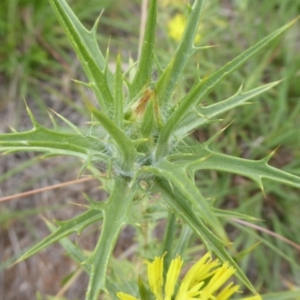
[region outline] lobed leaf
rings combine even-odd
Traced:
[[[246,62],[259,51],[264,48],[290,28],[298,19],[298,17],[284,26],[278,29],[248,49],[207,78],[203,80],[192,89],[180,102],[178,106],[167,121],[165,125],[162,127],[158,141],[158,146],[156,152],[156,157],[159,158],[168,153],[169,143],[169,139],[181,121],[189,112],[192,108],[196,106],[224,79]]]
[[[123,94],[123,84],[122,65],[121,56],[119,52],[117,59],[116,68],[115,80],[114,91],[114,119],[116,124],[122,129],[123,127],[123,117],[124,119],[123,112],[123,101],[124,103]]]
[[[99,221],[102,217],[102,213],[98,211],[94,210],[89,210],[74,218],[67,221],[60,222],[61,225],[53,232],[48,236],[24,253],[16,262],[17,263],[22,261],[28,258],[44,249],[50,245],[75,232],[79,233],[85,228],[91,224]]]
[[[72,242],[71,242],[69,238],[64,237],[58,241],[65,250],[69,257],[70,257],[75,261],[80,264],[83,269],[88,273],[90,272],[90,271],[87,265],[83,263],[88,259],[88,258],[80,248]],[[55,232],[57,229],[57,227],[46,219],[44,219],[45,222],[48,228],[51,232]]]
[[[171,185],[176,187],[176,188],[185,200],[201,217],[202,219],[214,229],[223,240],[227,241],[227,237],[224,231],[224,228],[216,217],[207,201],[203,196],[192,180],[186,175],[186,171],[178,166],[166,160],[163,160],[158,164],[154,167],[144,167],[143,170],[150,172],[158,176],[163,178],[168,181]]]
[[[195,0],[192,8],[190,12],[187,24],[180,43],[174,55],[171,59],[168,65],[160,77],[157,83],[155,88],[159,96],[159,105],[162,106],[167,104],[171,95],[174,91],[176,85],[180,77],[183,70],[191,56],[195,53],[194,42],[198,30],[200,19],[200,17],[205,0]]]
[[[34,151],[45,152],[52,155],[66,155],[79,157],[85,160],[89,160],[91,158],[92,161],[101,160],[108,160],[104,153],[106,149],[101,141],[95,137],[76,134],[71,134],[61,133],[44,128],[45,127],[38,126],[38,127],[30,131],[0,135],[0,151],[8,153],[10,152],[23,151]]]
[[[262,179],[268,179],[289,185],[300,189],[300,177],[286,172],[273,167],[268,164],[269,159],[271,158],[272,154],[260,160],[252,160],[240,158],[218,153],[211,151],[205,144],[203,145],[187,147],[185,149],[189,151],[189,153],[185,153],[170,155],[168,159],[175,160],[181,164],[185,165],[190,171],[194,172],[197,170],[203,170],[205,169],[223,171],[241,175],[249,178],[256,182],[263,191],[263,186]]]
[[[90,272],[90,278],[87,291],[86,300],[98,300],[100,291],[106,291],[105,284],[106,274],[108,263],[121,229],[126,224],[131,223],[132,207],[132,201],[135,193],[133,189],[129,191],[128,184],[124,178],[120,177],[115,180],[115,182],[113,190],[109,198],[101,208],[103,212],[103,224],[100,238],[91,256],[87,262],[91,271]]]
[[[102,110],[111,115],[113,112],[113,101],[111,89],[109,85],[113,78],[111,73],[109,71],[107,76],[103,71],[105,68],[106,61],[97,44],[96,31],[100,18],[98,18],[93,28],[89,31],[82,25],[65,0],[49,0],[50,3],[59,21],[72,45],[72,47],[76,53],[89,80],[89,86],[95,93]]]
[[[258,161],[243,159],[221,154],[213,154],[213,155],[204,160],[203,163],[197,164],[197,162],[191,164],[191,168],[195,170],[205,169],[225,171],[233,173],[242,175],[248,177],[257,182],[259,186],[263,189],[262,179],[268,179],[282,183],[299,188],[300,188],[300,177],[283,171],[273,167],[267,164],[267,160],[263,159]]]
[[[202,125],[206,124],[213,118],[219,115],[243,104],[247,101],[263,93],[272,88],[282,81],[275,81],[250,90],[246,92],[242,92],[242,87],[238,90],[236,94],[224,100],[214,104],[204,107],[199,107],[187,114],[185,118],[181,121],[175,131],[175,135],[179,137],[183,136]]]
[[[130,85],[130,97],[133,98],[146,84],[150,82],[152,69],[152,65],[154,56],[154,51],[156,31],[157,6],[157,0],[151,0],[149,7],[147,20],[145,32],[140,60],[139,61],[137,71]]]

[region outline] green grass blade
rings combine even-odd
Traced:
[[[175,215],[171,212],[169,212],[168,215],[166,226],[164,231],[164,235],[161,247],[160,253],[161,257],[165,255],[164,264],[164,269],[167,270],[170,264],[172,259],[175,255],[175,254],[178,255],[178,251],[177,253],[173,253],[174,247],[174,243],[176,236],[176,219]]]
[[[52,7],[67,36],[71,43],[73,48],[77,55],[89,80],[89,85],[96,95],[102,110],[108,113],[112,114],[113,101],[112,94],[108,82],[107,77],[101,70],[104,70],[106,61],[98,46],[96,38],[96,30],[99,19],[99,17],[91,31],[89,31],[82,25],[65,0],[49,0]],[[108,78],[112,78],[111,74],[109,74]]]
[[[246,233],[247,233],[248,236],[252,236],[257,240],[258,240],[267,247],[271,249],[274,253],[276,253],[292,265],[296,266],[299,271],[300,267],[294,259],[288,254],[281,250],[275,245],[266,239],[264,238],[254,230],[246,226],[243,226],[235,222],[231,221],[228,222],[242,231]]]
[[[145,32],[143,43],[142,50],[138,66],[137,71],[130,87],[130,95],[132,99],[146,84],[150,82],[152,69],[152,65],[154,56],[154,51],[156,31],[157,6],[157,0],[151,0],[150,2]]]
[[[200,103],[202,99],[208,95],[219,83],[246,62],[259,51],[271,43],[275,39],[281,35],[291,27],[298,19],[298,17],[284,26],[278,29],[248,49],[214,73],[206,79],[203,80],[192,89],[181,101],[177,108],[170,117],[162,129],[159,137],[157,150],[156,153],[156,157],[159,158],[168,152],[168,145],[170,137],[182,119],[185,117],[192,107],[194,107]]]
[[[250,282],[247,277],[239,267],[233,259],[227,252],[224,247],[224,245],[221,240],[214,235],[205,225],[199,217],[195,215],[193,208],[185,199],[177,189],[175,186],[170,186],[167,181],[163,180],[160,177],[156,182],[156,186],[163,197],[167,202],[176,215],[184,220],[200,238],[204,243],[209,250],[214,252],[221,260],[225,262],[228,261],[237,271],[237,276],[251,291],[255,293],[255,289]]]
[[[283,292],[273,293],[262,295],[262,299],[265,300],[293,300],[300,299],[300,291],[298,290],[294,290],[296,291],[287,291]]]
[[[214,118],[221,114],[226,112],[234,108],[244,104],[249,100],[267,91],[275,86],[282,81],[275,81],[250,90],[246,92],[242,92],[240,88],[237,93],[229,98],[214,104],[204,107],[200,107],[191,112],[184,118],[175,131],[175,135],[179,136],[183,136],[202,125],[208,123],[212,117]]]
[[[79,233],[85,228],[91,224],[101,219],[102,217],[102,213],[98,211],[94,210],[89,210],[72,219],[67,221],[59,222],[61,225],[52,233],[44,239],[37,244],[31,248],[19,258],[16,262],[17,263],[26,259],[39,252],[44,249],[50,245],[75,232]]]

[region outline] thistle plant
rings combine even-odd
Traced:
[[[82,265],[83,269],[89,274],[89,282],[86,295],[86,300],[97,300],[101,291],[107,292],[105,279],[111,255],[121,230],[126,224],[134,226],[140,222],[135,212],[142,198],[151,199],[153,196],[168,209],[168,217],[162,249],[162,253],[168,253],[164,262],[166,269],[174,256],[181,253],[173,253],[173,242],[176,220],[182,220],[211,252],[231,270],[235,270],[237,277],[250,291],[256,294],[255,289],[229,252],[230,242],[220,218],[227,219],[231,217],[248,218],[215,207],[202,194],[195,182],[195,172],[201,170],[214,170],[238,174],[254,181],[263,192],[263,178],[300,188],[300,177],[275,168],[268,164],[271,154],[259,160],[250,160],[223,154],[212,150],[211,146],[224,130],[217,133],[201,144],[189,134],[230,110],[242,105],[248,101],[277,85],[280,81],[272,82],[243,92],[242,87],[232,96],[217,103],[206,106],[200,104],[220,83],[258,52],[267,47],[294,24],[294,20],[273,32],[216,71],[202,79],[196,79],[192,88],[180,99],[175,101],[176,87],[189,60],[196,53],[208,47],[198,47],[194,44],[205,0],[195,0],[192,6],[188,6],[189,13],[186,27],[176,50],[166,67],[162,69],[155,53],[155,45],[157,6],[157,0],[150,0],[141,56],[127,70],[123,70],[121,51],[116,60],[116,69],[113,73],[109,67],[109,55],[104,56],[97,44],[96,33],[100,19],[98,18],[91,30],[87,30],[77,18],[65,0],[49,0],[54,12],[65,32],[84,69],[88,82],[76,82],[92,89],[98,102],[84,101],[91,115],[90,126],[88,130],[79,127],[57,114],[69,128],[59,127],[52,116],[53,129],[44,128],[35,118],[29,107],[26,107],[34,129],[24,132],[17,132],[0,135],[0,150],[5,154],[18,151],[33,151],[45,153],[45,157],[61,155],[74,156],[82,160],[82,171],[87,168],[92,175],[99,180],[109,196],[104,202],[89,198],[86,211],[71,220],[66,220],[57,226],[49,224],[52,233],[25,253],[18,261],[24,260],[40,251],[54,242],[60,241],[69,256]],[[99,220],[103,220],[98,242],[93,252],[89,255],[80,250],[66,237],[72,233],[80,231]],[[159,75],[154,80],[152,75],[154,71]]]

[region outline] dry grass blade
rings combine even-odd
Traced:
[[[93,180],[96,178],[88,177],[88,178],[84,178],[70,181],[54,185],[49,186],[42,188],[37,189],[21,193],[13,195],[0,198],[0,202],[4,202],[9,201],[20,198],[43,192],[55,189],[60,188],[71,185],[88,181]]]
[[[265,233],[278,239],[281,240],[290,245],[296,249],[300,251],[300,245],[278,234],[272,231],[257,225],[235,218],[231,218],[232,221],[248,227],[250,227]]]

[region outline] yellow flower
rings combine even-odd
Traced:
[[[179,13],[177,13],[174,17],[169,20],[167,24],[167,30],[170,37],[174,40],[178,42],[179,42],[184,32],[187,20],[185,16],[183,14]],[[195,42],[199,42],[201,35],[199,34],[197,34],[195,38]]]
[[[159,0],[159,5],[160,3],[162,7],[165,8],[168,6],[178,7],[182,7],[182,6],[186,5],[186,0],[161,0],[160,2]]]
[[[173,299],[178,300],[198,300],[228,300],[234,294],[238,292],[239,286],[232,283],[232,282],[223,288],[222,287],[235,272],[235,269],[227,263],[221,263],[218,259],[212,260],[211,253],[207,253],[197,262],[191,267],[182,280],[180,285],[176,286],[183,263],[183,259],[179,256],[172,260],[166,275],[166,281],[164,285],[163,270],[163,261],[164,257],[155,257],[154,262],[147,262],[148,268],[148,280],[150,289],[156,300],[169,300]],[[119,292],[117,293],[117,297],[122,300],[141,300],[130,295]],[[250,297],[244,298],[242,300],[261,300],[262,298],[258,295]]]

